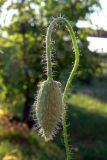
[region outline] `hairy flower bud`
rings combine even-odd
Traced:
[[[36,107],[36,115],[39,127],[40,127],[40,132],[45,139],[47,141],[53,139],[53,135],[54,135],[57,129],[59,120],[60,120],[62,111],[62,101],[61,84],[59,82],[52,80],[47,80],[42,83],[42,84],[37,97],[37,101],[35,105],[34,103],[34,107]]]

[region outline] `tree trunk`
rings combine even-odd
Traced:
[[[23,120],[24,122],[28,122],[29,118],[30,108],[30,102],[29,104],[30,100],[30,94],[29,87],[27,87],[25,94],[25,100],[23,112]]]

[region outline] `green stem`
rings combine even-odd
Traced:
[[[75,55],[75,61],[74,66],[69,77],[67,82],[65,88],[63,96],[63,108],[62,117],[63,133],[65,146],[66,150],[67,160],[70,160],[70,152],[68,140],[67,133],[66,116],[66,114],[65,105],[68,91],[71,85],[72,80],[75,75],[75,73],[78,67],[79,63],[79,53],[78,46],[76,40],[76,38],[71,25],[69,21],[66,19],[62,17],[57,17],[59,18],[55,18],[51,23],[48,28],[47,32],[46,41],[46,50],[47,66],[47,78],[51,80],[52,78],[53,80],[52,71],[51,54],[51,34],[56,23],[60,21],[63,21],[65,24],[67,29],[68,29],[70,36],[71,39],[73,44]]]

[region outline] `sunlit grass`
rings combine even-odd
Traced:
[[[69,102],[73,105],[75,105],[82,109],[86,110],[88,112],[92,112],[100,115],[103,116],[107,117],[107,102],[103,102],[100,100],[96,98],[86,94],[80,93],[76,93],[78,94],[73,94],[71,98],[68,102]],[[100,93],[100,90],[99,91]]]

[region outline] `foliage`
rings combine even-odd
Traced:
[[[7,13],[11,12],[12,10],[16,12],[12,17],[10,25],[5,24],[5,25],[1,27],[1,31],[0,33],[1,37],[0,42],[0,49],[2,52],[0,55],[0,74],[3,80],[1,84],[6,88],[4,100],[10,107],[10,109],[12,108],[24,106],[23,115],[23,120],[28,119],[30,109],[33,101],[33,96],[36,89],[37,91],[37,85],[38,81],[40,81],[45,78],[42,68],[45,66],[41,64],[41,58],[43,54],[44,50],[43,45],[44,37],[43,39],[43,34],[45,34],[46,28],[51,16],[57,17],[61,13],[69,19],[73,21],[72,22],[76,32],[78,33],[78,43],[82,56],[80,63],[80,70],[78,74],[79,78],[84,80],[89,79],[95,74],[97,70],[100,66],[99,61],[96,54],[89,54],[91,53],[88,48],[87,33],[84,29],[80,30],[76,25],[79,20],[88,19],[88,15],[94,11],[95,6],[99,7],[99,2],[96,0],[80,1],[74,0],[76,1],[59,1],[53,0],[55,1],[46,0],[48,1],[34,0],[30,0],[26,1],[15,1],[11,2],[7,8]],[[69,37],[66,37],[65,29],[61,24],[55,27],[61,27],[61,31],[53,31],[53,39],[56,43],[54,47],[58,52],[55,56],[58,63],[57,69],[58,73],[55,77],[58,79],[60,73],[67,68],[71,68],[71,63],[74,59],[73,51],[71,52],[71,47],[69,41],[70,41]],[[6,1],[0,2],[1,7],[1,11],[3,11],[3,5]],[[4,30],[6,34],[7,32],[7,36],[3,36]]]
[[[39,137],[30,131],[27,131],[25,134],[25,131],[22,131],[20,135],[20,130],[11,130],[9,129],[7,133],[2,127],[0,130],[0,159],[3,160],[30,160],[28,159],[35,160],[53,160],[57,159],[61,160],[64,159],[64,155],[62,151],[58,147],[57,145],[51,143],[45,143],[44,140]]]

